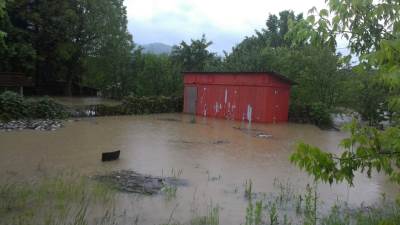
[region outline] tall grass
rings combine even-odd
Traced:
[[[176,183],[175,182],[169,183],[168,182],[164,184],[161,190],[165,197],[168,201],[172,199],[176,198],[177,190],[178,188]],[[174,180],[178,180],[182,175],[184,170],[180,169],[176,169],[172,168],[169,176],[166,177],[171,178]],[[164,173],[162,170],[162,175],[164,178]]]
[[[277,190],[276,193],[253,193],[251,181],[246,181],[244,191],[246,197],[247,203],[245,218],[245,225],[259,225],[263,224],[270,225],[320,225],[400,225],[400,202],[388,201],[384,197],[381,203],[367,207],[353,208],[349,208],[345,202],[339,203],[333,206],[329,212],[325,213],[318,211],[318,208],[322,206],[317,193],[317,185],[307,185],[304,192],[297,193],[292,184],[289,181],[283,182],[277,179],[274,182],[274,186]]]
[[[46,177],[42,177],[35,181],[15,182],[9,182],[0,186],[0,224],[73,224],[75,225],[88,224],[87,211],[98,204],[104,205],[106,209],[113,207],[114,192],[108,187],[103,184],[97,183],[87,178],[71,173],[63,173],[56,176]]]
[[[324,225],[400,225],[400,205],[396,203],[392,202],[384,202],[386,203],[373,206],[366,207],[362,207],[355,209],[350,209],[345,206],[339,206],[337,205],[333,206],[329,214],[322,217],[319,224]]]
[[[161,224],[164,225],[219,225],[220,223],[220,219],[219,221],[220,215],[220,208],[217,204],[217,206],[213,206],[212,203],[208,208],[206,215],[200,216],[194,216],[190,221],[186,223],[182,223],[178,222],[177,223],[173,223]]]
[[[219,206],[210,206],[208,210],[208,214],[204,216],[195,217],[191,219],[190,224],[191,225],[219,225],[219,214],[220,210]]]
[[[85,225],[89,224],[110,225],[117,225],[119,221],[115,208],[116,193],[109,187],[85,177],[69,172],[53,176],[43,177],[34,181],[18,182],[9,182],[0,186],[0,224],[33,225]],[[383,197],[380,203],[372,206],[356,208],[351,208],[346,204],[339,203],[332,207],[329,213],[323,214],[317,210],[320,206],[317,193],[316,186],[308,185],[303,193],[297,193],[290,183],[277,180],[273,183],[277,189],[276,195],[253,193],[253,181],[247,180],[244,189],[247,206],[244,221],[244,225],[382,225],[400,225],[400,202],[389,201]],[[193,225],[220,225],[220,206],[210,204],[207,209],[207,213],[194,216],[184,224]],[[178,177],[183,172],[174,170],[171,173]],[[93,212],[99,210],[95,206],[100,206],[101,211],[94,216]],[[139,221],[129,221],[134,225]],[[171,221],[173,216],[171,212]],[[178,222],[173,224],[182,224]]]

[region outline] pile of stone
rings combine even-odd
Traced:
[[[62,127],[64,123],[60,120],[40,119],[36,119],[34,120],[15,120],[7,122],[0,122],[0,131],[8,131],[19,130],[28,129],[44,131],[53,131],[58,129]]]
[[[168,185],[172,185],[176,186],[181,185],[187,185],[186,181],[178,178],[168,177],[155,177],[147,175],[140,174],[134,171],[128,170],[121,170],[119,171],[115,171],[104,175],[100,175],[94,176],[94,179],[104,182],[111,185],[117,189],[124,192],[136,193],[152,195],[160,192],[162,188]]]

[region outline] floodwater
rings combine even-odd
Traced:
[[[156,224],[167,223],[170,219],[185,222],[195,215],[204,213],[209,205],[220,206],[220,224],[239,224],[244,223],[246,203],[243,193],[246,180],[252,179],[254,192],[272,192],[277,191],[273,184],[275,179],[291,183],[297,190],[304,190],[307,183],[312,183],[312,179],[289,162],[288,158],[293,151],[296,143],[301,140],[333,152],[339,152],[338,142],[347,135],[343,132],[331,131],[323,131],[313,125],[291,124],[250,124],[239,122],[197,117],[195,123],[191,123],[192,116],[180,114],[162,114],[156,115],[91,118],[66,123],[65,127],[54,132],[38,131],[30,131],[0,132],[0,182],[10,177],[21,179],[30,179],[43,172],[51,173],[58,170],[71,169],[88,176],[105,171],[123,169],[131,169],[141,173],[159,176],[173,175],[171,171],[182,171],[180,177],[188,181],[188,186],[178,187],[176,198],[167,201],[163,195],[143,196],[136,194],[121,194],[117,202],[117,209],[124,212],[125,221],[130,224],[137,219],[140,224]],[[355,187],[350,187],[346,184],[336,184],[332,186],[325,184],[318,184],[319,197],[327,206],[339,200],[348,201],[350,205],[371,204],[380,201],[383,192],[390,198],[395,195],[395,188],[383,175],[374,175],[371,180],[359,173],[355,180]],[[121,149],[120,160],[104,163],[99,160],[103,151],[111,151]]]

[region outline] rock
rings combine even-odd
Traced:
[[[58,120],[53,120],[45,119],[47,120],[40,119],[36,119],[34,120],[23,120],[4,122],[5,123],[0,122],[0,130],[7,131],[19,130],[28,129],[36,130],[49,131],[53,131],[62,127],[63,127],[63,125],[62,121]]]

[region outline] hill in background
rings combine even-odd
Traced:
[[[172,46],[166,44],[160,43],[152,43],[148,44],[140,45],[143,47],[143,51],[144,53],[161,54],[170,54],[172,50]]]

